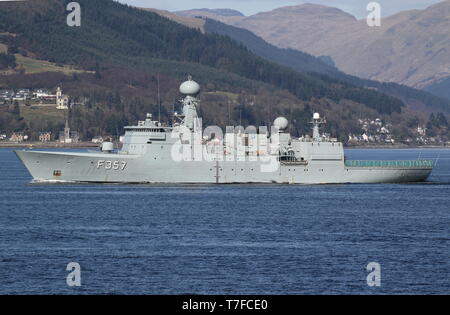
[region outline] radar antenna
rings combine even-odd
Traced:
[[[321,125],[326,124],[326,120],[321,118],[319,113],[314,113],[312,122],[311,123],[313,126],[313,141],[315,141],[320,142],[322,139],[320,135],[320,129]]]
[[[192,76],[188,75],[188,80],[181,84],[179,91],[185,97],[180,101],[183,105],[183,114],[177,116],[183,119],[181,124],[192,130],[197,131],[201,129],[201,123],[197,114],[197,110],[199,103],[198,95],[199,95],[201,89],[199,84],[192,80]]]

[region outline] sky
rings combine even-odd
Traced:
[[[373,0],[308,0],[304,1],[300,0],[119,0],[119,2],[127,3],[131,5],[150,8],[162,9],[172,11],[185,10],[197,8],[229,8],[238,10],[246,15],[250,15],[265,11],[269,11],[283,6],[298,5],[304,3],[314,3],[337,7],[359,18],[367,17],[366,5]],[[381,5],[383,16],[388,16],[404,10],[417,9],[422,9],[444,0],[377,0]]]

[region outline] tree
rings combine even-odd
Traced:
[[[19,51],[17,45],[13,44],[14,45],[11,45],[8,47],[7,54],[13,55],[18,53]]]
[[[0,69],[6,69],[10,68],[14,69],[16,66],[16,59],[14,55],[10,54],[0,53]]]
[[[427,129],[430,130],[435,126],[436,120],[434,113],[431,113],[429,117],[429,119],[427,123]]]
[[[100,72],[100,67],[98,62],[97,60],[95,67],[95,75],[94,75],[97,80],[99,80],[103,77],[102,76]]]
[[[448,127],[448,122],[445,116],[442,112],[439,112],[436,117],[436,122],[437,126],[442,127]]]
[[[420,123],[419,119],[416,115],[415,117],[408,119],[407,123],[407,127],[410,128],[417,128]]]

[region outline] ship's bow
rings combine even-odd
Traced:
[[[23,150],[16,150],[15,153],[27,169],[33,178],[34,181],[56,181],[60,178],[50,169],[54,165],[56,161],[52,161],[52,156],[47,154],[43,152]]]

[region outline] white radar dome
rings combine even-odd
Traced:
[[[102,145],[102,151],[105,152],[110,152],[114,150],[114,144],[111,142],[103,142]]]
[[[180,89],[179,89],[181,94],[188,95],[196,95],[200,93],[200,85],[196,82],[191,79],[188,80],[181,84]]]
[[[288,120],[284,117],[278,117],[274,122],[274,126],[280,130],[285,130],[288,126]]]
[[[313,119],[318,120],[320,119],[320,114],[318,113],[314,113],[313,118]]]

